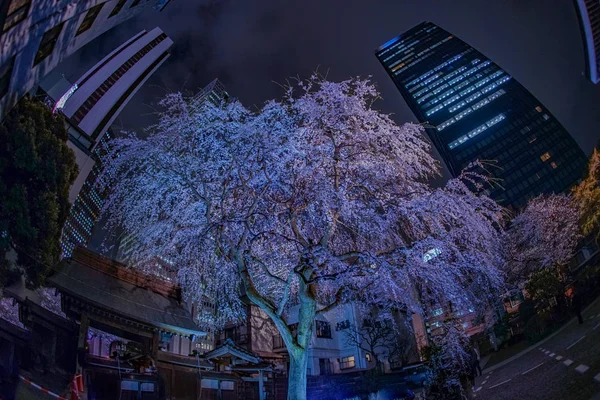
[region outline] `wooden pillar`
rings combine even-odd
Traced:
[[[85,356],[85,348],[87,340],[89,325],[89,317],[85,314],[81,314],[80,324],[79,331],[77,349],[77,364],[76,369],[77,373],[82,374],[82,363]]]
[[[264,384],[263,379],[263,369],[259,370],[259,382],[258,386],[259,394],[259,400],[265,400]]]

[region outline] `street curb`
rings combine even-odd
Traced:
[[[573,318],[559,329],[547,337],[529,347],[521,352],[509,358],[482,371],[482,375],[489,373],[517,359],[526,354],[532,350],[538,347],[558,334],[569,326],[577,320],[577,317],[573,317]],[[600,301],[600,297],[598,297],[581,312],[584,313],[598,302]]]

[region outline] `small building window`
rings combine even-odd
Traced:
[[[350,321],[348,320],[343,320],[345,321],[341,321],[336,324],[336,331],[344,330],[349,328],[350,326]]]
[[[558,167],[557,163],[553,161],[553,162],[550,163],[550,164],[554,170],[555,169]]]
[[[544,162],[551,158],[551,156],[549,152],[547,152],[543,154],[540,157],[540,159]]]
[[[109,15],[108,19],[118,14],[125,4],[127,0],[119,0],[118,2]]]
[[[89,9],[84,18],[77,31],[75,36],[77,36],[84,32],[85,32],[91,28],[93,24],[99,13],[104,5],[104,2]]]
[[[540,107],[539,105],[535,107],[535,110],[538,112],[542,112],[542,110],[541,105]]]
[[[12,0],[9,5],[6,17],[4,21],[3,32],[5,32],[16,25],[27,17],[29,9],[31,4],[31,0]]]
[[[316,334],[318,338],[332,338],[331,333],[331,327],[329,323],[324,321],[318,321],[317,319],[316,324]]]
[[[0,98],[4,97],[7,93],[9,89],[13,70],[15,58],[14,55],[11,60],[10,60],[1,67],[0,68]]]
[[[62,23],[44,33],[36,54],[33,65],[35,66],[52,54],[53,51],[63,27],[64,23]]]
[[[343,357],[339,359],[340,365],[340,369],[347,369],[354,368],[355,366],[355,358],[353,354],[352,356],[344,357]]]
[[[367,362],[371,362],[371,355],[368,353],[366,353],[365,356]]]

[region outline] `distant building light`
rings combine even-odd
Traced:
[[[435,248],[428,250],[423,256],[423,261],[426,262],[427,262],[435,258],[441,254],[441,250],[437,248]]]
[[[66,93],[61,96],[54,106],[53,110],[53,114],[54,113],[63,108],[68,100],[78,88],[78,84],[74,84]]]

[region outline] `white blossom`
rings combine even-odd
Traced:
[[[281,333],[290,354],[293,370],[304,361],[315,316],[346,302],[366,302],[426,314],[429,304],[453,302],[475,307],[484,305],[502,283],[500,237],[501,208],[489,198],[471,193],[466,183],[480,183],[478,176],[468,172],[436,190],[427,183],[439,173],[439,165],[432,157],[422,126],[413,124],[398,125],[371,106],[379,95],[370,81],[357,79],[334,83],[314,77],[287,89],[281,101],[268,101],[259,112],[250,112],[237,101],[217,107],[186,101],[181,94],[170,94],[161,102],[164,111],[146,139],[132,133],[113,142],[114,161],[99,181],[113,190],[103,209],[110,229],[121,227],[141,238],[132,255],[134,264],[159,254],[173,261],[186,294],[199,303],[208,298],[217,306],[211,322],[219,326],[243,316],[242,292],[269,315]],[[294,338],[284,320],[291,304],[298,304],[298,336]],[[300,389],[290,380],[290,392],[301,393]],[[437,249],[435,257],[423,258],[432,249]]]

